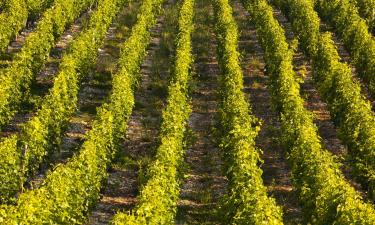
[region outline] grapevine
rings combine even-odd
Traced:
[[[332,155],[322,147],[321,141],[314,124],[312,114],[304,108],[304,101],[300,95],[300,86],[297,80],[292,64],[293,51],[289,47],[285,36],[284,31],[273,16],[272,9],[265,0],[258,1],[248,0],[244,1],[246,7],[254,18],[258,34],[265,53],[265,59],[267,66],[267,72],[270,76],[270,90],[273,97],[276,107],[280,112],[281,127],[282,135],[281,139],[285,149],[288,151],[292,168],[293,181],[299,195],[304,208],[306,220],[315,222],[313,224],[329,224],[333,223],[342,224],[351,224],[355,223],[364,224],[373,224],[375,221],[375,211],[371,205],[363,201],[360,196],[345,180],[339,169],[339,165],[335,161]]]

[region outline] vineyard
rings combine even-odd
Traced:
[[[375,225],[375,1],[371,0],[0,0],[0,224],[74,224],[97,225],[235,224],[239,225],[252,224]]]

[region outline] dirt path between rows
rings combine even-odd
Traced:
[[[217,45],[213,28],[214,18],[213,9],[209,1],[201,0],[197,0],[195,7],[195,19],[194,17],[195,30],[192,35],[193,53],[195,58],[193,80],[191,84],[192,112],[189,121],[189,126],[191,130],[190,136],[188,137],[191,144],[187,150],[185,159],[187,170],[185,173],[186,178],[181,189],[180,200],[178,204],[178,212],[176,224],[220,224],[220,215],[218,214],[220,205],[220,199],[226,191],[227,180],[224,174],[223,162],[219,151],[214,142],[215,138],[213,132],[215,124],[219,98],[218,93],[218,76],[220,75],[218,63],[216,56],[216,49]]]
[[[262,166],[264,183],[268,188],[269,192],[276,200],[278,204],[283,207],[284,218],[284,224],[297,224],[302,222],[302,211],[298,203],[298,199],[296,194],[293,190],[291,178],[291,169],[288,165],[285,157],[285,153],[282,149],[277,139],[280,131],[280,126],[276,112],[272,108],[271,101],[271,97],[268,90],[268,77],[265,71],[264,53],[261,47],[256,34],[256,29],[254,25],[250,20],[250,15],[244,8],[240,1],[234,1],[233,5],[234,9],[234,14],[237,21],[240,33],[239,45],[239,49],[242,54],[242,65],[244,73],[244,79],[245,91],[248,95],[252,108],[252,113],[263,121],[260,133],[257,138],[256,144],[263,152],[262,158],[265,162]]]
[[[163,6],[164,10],[156,25],[151,31],[152,38],[147,55],[142,66],[140,81],[139,86],[135,94],[135,107],[129,121],[124,145],[117,154],[114,161],[109,170],[109,177],[105,183],[101,194],[101,198],[96,207],[91,213],[87,223],[97,225],[104,224],[108,224],[113,215],[119,210],[126,211],[133,209],[136,204],[140,186],[145,182],[144,177],[146,171],[149,163],[153,160],[158,143],[158,132],[161,122],[161,112],[165,105],[169,77],[171,65],[172,49],[173,45],[174,29],[172,25],[175,7],[174,0],[170,0]]]

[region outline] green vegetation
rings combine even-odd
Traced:
[[[131,36],[123,45],[119,62],[118,71],[113,77],[113,87],[109,102],[100,107],[92,129],[87,135],[86,140],[82,146],[80,152],[71,159],[67,164],[58,166],[49,173],[41,188],[21,194],[16,206],[1,206],[0,211],[0,221],[9,224],[23,223],[28,224],[41,224],[45,223],[62,224],[82,224],[86,219],[88,211],[98,199],[102,181],[106,178],[108,166],[116,150],[123,140],[128,121],[134,105],[133,91],[138,79],[141,64],[145,55],[150,38],[149,30],[155,22],[155,12],[150,11],[148,3],[142,5],[137,23],[132,30]],[[102,0],[110,5],[115,4],[109,0]],[[157,10],[156,6],[150,10]]]
[[[289,48],[284,31],[274,17],[272,9],[265,0],[244,0],[246,7],[251,14],[256,25],[259,38],[265,52],[265,59],[267,66],[267,72],[270,77],[270,90],[277,109],[280,113],[282,140],[284,147],[288,152],[292,167],[293,183],[300,197],[304,210],[306,222],[317,224],[373,224],[375,220],[375,211],[371,205],[364,202],[359,195],[345,180],[339,168],[332,155],[322,147],[321,140],[317,133],[317,129],[313,122],[313,115],[304,108],[304,101],[300,95],[300,87],[297,76],[293,70],[292,62],[293,56],[293,50]],[[310,35],[305,36],[313,40],[316,36]],[[299,14],[306,17],[311,14]],[[317,51],[310,47],[311,52]]]
[[[0,7],[2,7],[3,11],[0,15],[0,54],[5,52],[10,41],[19,33],[21,29],[25,27],[27,20],[34,20],[37,15],[41,13],[51,4],[52,0],[8,0],[0,3]]]
[[[314,78],[318,86],[319,91],[328,104],[333,120],[340,130],[340,137],[350,150],[348,152],[351,159],[354,172],[358,177],[364,187],[368,189],[370,197],[374,198],[375,178],[375,128],[373,125],[375,121],[375,114],[371,110],[370,104],[361,94],[360,84],[354,81],[353,82],[351,68],[346,63],[342,63],[332,40],[330,34],[319,34],[319,25],[320,22],[311,2],[306,0],[297,2],[293,0],[281,1],[284,9],[289,12],[289,16],[293,21],[293,27],[301,41],[301,46],[305,53],[310,56],[313,61]],[[305,29],[306,25],[309,29]]]
[[[61,36],[67,25],[71,24],[82,12],[95,2],[95,0],[56,0],[53,6],[45,12],[34,32],[30,34],[20,52],[15,55],[13,60],[8,67],[1,71],[0,72],[0,129],[10,121],[18,110],[20,106],[28,95],[30,91],[30,84],[34,81],[36,73],[38,73],[44,66],[48,58],[48,55],[58,38]]]
[[[365,20],[360,17],[354,2],[356,1],[346,0],[310,0],[312,3],[315,2],[315,6],[320,15],[333,26],[343,41],[346,48],[350,54],[351,59],[357,70],[360,78],[367,84],[370,94],[375,98],[375,40],[370,32]]]
[[[375,1],[371,0],[356,0],[356,5],[361,16],[365,19],[370,30],[374,35],[375,31]]]
[[[283,224],[282,219],[282,211],[276,204],[275,200],[267,196],[267,188],[263,185],[262,174],[262,170],[258,167],[261,161],[260,156],[260,152],[255,146],[255,139],[260,129],[259,120],[250,114],[249,105],[243,92],[243,76],[239,62],[239,52],[237,51],[238,41],[238,33],[236,24],[232,15],[232,9],[227,0],[214,0],[216,18],[216,22],[218,41],[218,52],[220,65],[222,73],[220,94],[222,100],[220,104],[220,128],[218,129],[220,134],[220,144],[226,163],[227,176],[229,180],[229,193],[224,197],[225,205],[222,211],[226,217],[225,224]]]
[[[0,74],[0,224],[82,224],[101,223],[138,225],[157,224],[296,224],[375,224],[375,208],[369,201],[375,200],[375,115],[368,100],[361,93],[361,86],[347,63],[343,63],[330,33],[322,33],[318,12],[341,36],[360,77],[375,97],[375,43],[372,36],[372,0],[272,0],[273,4],[282,9],[291,22],[294,38],[289,45],[282,25],[290,25],[264,0],[242,0],[244,8],[235,0],[144,0],[140,1],[124,0],[0,0],[0,55],[28,21],[36,24],[16,53],[4,54]],[[59,38],[74,21],[83,27],[60,58],[52,60],[60,48]],[[324,145],[337,147],[348,156],[343,167],[335,156],[325,149]],[[319,113],[319,131],[314,122],[314,114],[306,106]],[[238,18],[241,26],[248,18],[243,35],[234,18]],[[242,64],[239,44],[248,62]],[[309,63],[299,53],[293,56],[298,48],[307,56]],[[261,130],[262,121],[260,117],[265,119],[267,130]],[[318,93],[311,86],[311,71]],[[75,25],[68,30],[75,34],[79,28]],[[271,97],[272,108],[265,100],[269,98],[266,87]],[[42,73],[52,73],[56,76],[42,77]],[[294,68],[293,60],[304,65]],[[248,90],[254,102],[248,103]],[[200,79],[194,79],[195,70]],[[139,94],[133,95],[139,85]],[[152,54],[147,57],[148,48]]]
[[[186,125],[190,112],[190,103],[188,97],[188,83],[190,79],[190,69],[192,61],[191,48],[191,33],[193,29],[193,16],[194,0],[184,0],[179,13],[179,30],[176,45],[175,62],[172,80],[168,90],[167,107],[164,109],[162,117],[163,119],[161,127],[160,136],[161,143],[156,152],[156,160],[151,164],[147,174],[148,179],[141,191],[139,198],[139,202],[133,214],[123,213],[121,212],[116,214],[112,221],[113,224],[173,224],[176,213],[176,206],[179,195],[180,183],[181,174],[179,170],[183,161],[184,151],[184,138],[186,129]]]
[[[80,81],[88,72],[89,68],[94,67],[97,57],[97,49],[102,46],[106,32],[112,21],[119,9],[120,4],[124,4],[120,1],[99,0],[98,10],[92,14],[87,30],[82,33],[72,45],[70,52],[63,57],[59,72],[54,81],[54,85],[47,96],[43,100],[41,107],[33,118],[24,125],[20,135],[14,135],[7,138],[0,143],[0,176],[3,181],[0,186],[1,201],[5,202],[13,197],[21,189],[23,184],[28,177],[32,176],[39,167],[46,155],[49,155],[51,151],[58,149],[61,137],[64,131],[64,126],[77,107],[78,95]]]

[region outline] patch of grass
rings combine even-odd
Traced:
[[[114,168],[123,169],[137,168],[138,164],[138,162],[134,159],[131,157],[127,155],[117,155],[117,157],[115,157],[115,160],[113,166]]]
[[[255,70],[260,70],[258,71],[262,70],[262,65],[260,60],[256,58],[253,58],[249,61],[248,66],[251,68]]]
[[[199,198],[200,203],[205,204],[207,204],[212,203],[213,197],[212,198],[212,193],[210,189],[204,189],[206,190],[202,190],[199,194],[198,198]]]
[[[264,85],[263,83],[260,83],[256,81],[254,81],[251,85],[252,88],[255,89],[261,89],[265,86]]]
[[[153,138],[152,135],[151,135],[148,133],[146,133],[146,134],[142,136],[141,141],[144,142],[149,143],[147,142],[152,142]]]

